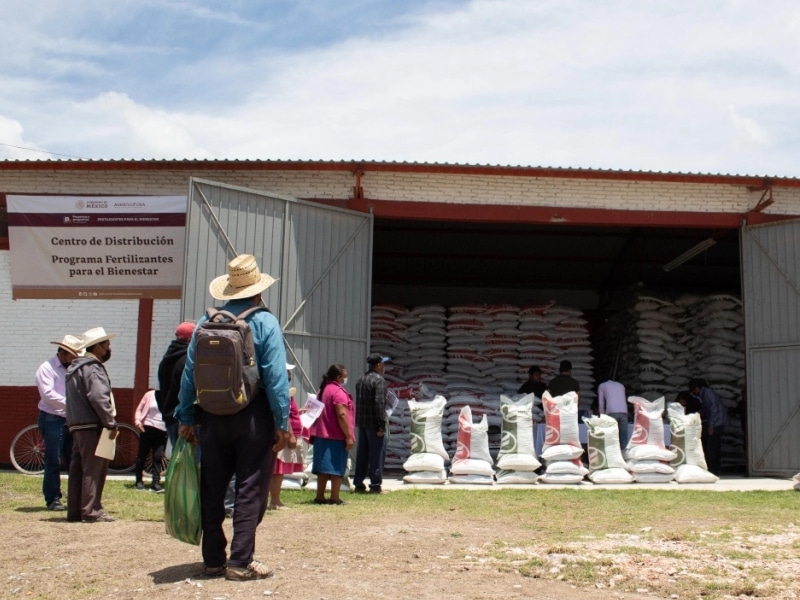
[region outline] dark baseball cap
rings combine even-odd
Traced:
[[[376,365],[380,363],[384,363],[389,361],[392,359],[389,357],[385,357],[378,353],[372,353],[367,357],[366,362],[370,365]]]

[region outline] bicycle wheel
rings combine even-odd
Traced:
[[[112,473],[126,473],[132,471],[135,467],[136,460],[139,446],[139,432],[132,426],[125,423],[118,423],[118,434],[116,438],[116,448],[114,460],[109,465],[108,470]]]
[[[44,466],[45,454],[44,441],[41,436],[37,425],[31,425],[22,429],[14,438],[10,447],[10,456],[13,466],[21,473],[29,475],[38,475],[44,473]]]
[[[159,476],[162,481],[164,477],[169,464],[169,459],[165,455],[162,459],[159,471]],[[147,473],[153,475],[153,456],[151,451],[145,461],[144,470]]]

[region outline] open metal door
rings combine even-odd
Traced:
[[[747,401],[748,472],[754,476],[790,476],[800,471],[800,340],[800,219],[762,225],[743,227],[741,233],[743,302],[745,318]]]
[[[208,284],[215,277],[226,273],[228,262],[236,255],[245,253],[254,255],[263,271],[279,280],[263,293],[263,300],[281,324],[287,349],[287,359],[298,365],[293,383],[300,391],[313,392],[319,384],[322,375],[332,363],[342,363],[353,375],[360,374],[369,350],[369,326],[371,299],[372,215],[325,206],[288,197],[191,178],[188,200],[182,314],[185,319],[197,320],[214,301],[208,292]],[[298,405],[305,402],[305,392],[297,395]]]

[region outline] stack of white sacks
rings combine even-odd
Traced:
[[[593,483],[602,484],[615,484],[630,483],[634,480],[623,457],[620,444],[618,425],[615,419],[607,415],[601,415],[582,419],[588,428],[588,440],[589,478]]]
[[[676,469],[674,480],[678,483],[715,483],[719,478],[708,471],[702,447],[701,436],[702,430],[701,419],[698,413],[686,415],[683,405],[677,403],[670,403],[667,408],[671,431],[670,448],[676,454],[676,458],[669,463]]]
[[[541,465],[536,456],[533,441],[533,423],[532,412],[534,401],[534,394],[522,396],[517,402],[506,396],[501,395],[501,404],[500,409],[502,417],[501,442],[496,463],[499,470],[496,476],[499,484],[525,484],[536,483],[538,477],[535,472]]]
[[[485,415],[478,423],[474,423],[470,407],[467,405],[462,408],[459,419],[459,425],[457,449],[452,461],[449,482],[457,484],[475,484],[492,485],[494,481],[494,470],[492,466],[493,462],[489,451],[488,434],[488,422]]]
[[[544,483],[577,484],[581,482],[588,471],[583,465],[580,459],[583,451],[580,441],[578,423],[578,396],[574,391],[561,396],[551,397],[549,392],[545,392],[542,399],[545,416],[546,428],[546,435],[542,450],[541,458],[545,461],[546,467],[545,473],[538,479]]]
[[[667,483],[672,481],[675,475],[675,470],[669,463],[676,459],[676,453],[665,446],[664,426],[663,422],[664,400],[663,396],[654,401],[649,401],[643,398],[632,396],[627,399],[634,407],[634,430],[624,454],[628,467],[632,473],[635,481],[643,483]]]
[[[462,406],[469,405],[475,418],[486,415],[492,431],[501,427],[499,398],[500,394],[513,394],[526,377],[527,367],[536,363],[542,368],[546,380],[555,375],[559,360],[568,359],[573,363],[573,376],[581,383],[583,403],[588,407],[594,397],[593,361],[587,324],[579,309],[554,305],[521,308],[511,305],[464,304],[449,307],[433,304],[409,308],[392,304],[377,304],[372,307],[371,332],[371,351],[393,358],[387,365],[385,378],[400,400],[430,398],[441,394],[451,400],[444,414],[443,441],[451,454],[455,451],[458,432],[458,420]],[[390,420],[391,439],[387,447],[386,465],[388,469],[401,467],[410,452],[408,412],[397,410]],[[534,405],[534,416],[542,417],[540,408]]]
[[[411,454],[402,466],[409,473],[402,479],[408,483],[443,483],[447,481],[447,474],[445,468],[445,462],[449,457],[443,446],[441,432],[443,411],[447,400],[442,396],[436,396],[433,401],[425,402],[410,400],[408,404],[411,416]]]

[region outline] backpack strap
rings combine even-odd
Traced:
[[[241,318],[228,311],[224,310],[220,310],[212,307],[210,307],[206,310],[206,314],[209,322],[235,322],[237,318]]]
[[[242,312],[235,318],[243,320],[248,316],[254,313],[259,311],[266,310],[263,306],[254,306]]]

